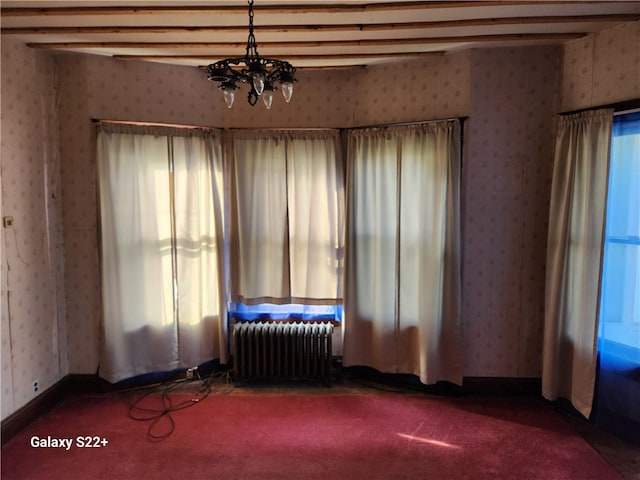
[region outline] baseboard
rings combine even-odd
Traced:
[[[514,377],[464,377],[462,387],[446,382],[441,382],[431,385],[422,384],[417,376],[406,374],[394,374],[382,373],[370,367],[362,366],[342,367],[340,372],[346,376],[380,382],[407,386],[427,393],[461,395],[482,396],[508,396],[512,395],[535,396],[541,396],[541,378],[537,377],[530,378]]]
[[[4,445],[19,433],[28,427],[35,420],[52,409],[62,401],[68,393],[71,375],[67,375],[60,380],[51,387],[9,416],[1,422],[0,430],[1,444]]]
[[[113,392],[117,390],[114,385],[101,378],[96,374],[71,374],[69,376],[68,393],[82,393],[93,394]]]
[[[464,377],[463,382],[463,390],[468,394],[472,395],[493,396],[516,395],[541,396],[541,378],[537,377],[527,378],[517,377]]]
[[[2,421],[0,429],[1,444],[4,445],[38,418],[47,413],[60,403],[69,393],[84,393],[93,394],[117,391],[118,387],[100,378],[95,374],[68,374],[55,384],[40,395]]]

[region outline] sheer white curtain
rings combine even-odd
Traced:
[[[546,283],[542,391],[544,397],[551,400],[564,396],[587,418],[590,414],[593,401],[597,354],[596,349],[598,304],[606,204],[608,167],[613,111],[607,109],[566,116],[560,119],[556,141],[549,224]]]
[[[444,121],[411,126],[357,130],[349,132],[345,304],[344,365],[368,365],[383,372],[416,374],[424,384],[447,380],[458,384],[462,383],[460,316],[460,125],[458,121]]]
[[[98,126],[97,163],[100,203],[103,335],[100,375],[111,382],[141,374],[195,366],[217,357],[226,362],[223,277],[222,160],[220,134],[216,131],[137,126],[105,123]]]
[[[343,179],[339,146],[339,134],[335,131],[234,131],[233,136],[233,155],[230,220],[231,226],[230,251],[231,279],[231,300],[247,304],[270,303],[279,304],[298,303],[310,305],[340,303],[342,298],[341,258],[343,245]]]

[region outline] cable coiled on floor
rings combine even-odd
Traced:
[[[202,378],[196,369],[194,379],[184,379],[157,384],[146,388],[140,396],[134,391],[129,399],[129,417],[135,421],[150,422],[147,432],[148,438],[153,441],[161,441],[169,437],[174,431],[176,426],[173,414],[178,411],[195,406],[211,394],[213,383],[217,380],[224,379],[228,385],[231,380],[227,371],[216,375],[212,373],[208,377]],[[183,400],[177,403],[172,396],[181,387],[197,382],[201,383],[198,389],[188,400]],[[160,406],[148,406],[154,402],[159,402]],[[229,389],[220,393],[230,393]],[[152,398],[159,394],[157,400]]]

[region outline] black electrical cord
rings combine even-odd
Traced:
[[[202,378],[196,369],[194,378],[177,380],[154,385],[148,388],[140,395],[132,395],[129,399],[129,417],[135,421],[150,422],[147,432],[148,438],[153,441],[161,441],[171,436],[175,429],[175,421],[172,413],[192,407],[208,397],[212,391],[213,383],[218,379],[225,379],[228,385],[230,378],[227,371],[216,375],[212,372],[208,377]],[[193,396],[189,399],[176,403],[171,394],[184,385],[199,382],[200,386]],[[155,395],[159,395],[160,406],[155,407],[143,406],[143,402],[149,403],[149,399]],[[228,393],[229,391],[220,393]]]

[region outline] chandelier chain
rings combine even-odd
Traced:
[[[253,0],[249,0],[249,10],[248,14],[249,18],[249,32],[247,45],[246,49],[246,53],[247,57],[259,57],[257,43],[254,32],[254,21]]]

